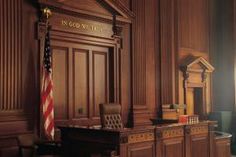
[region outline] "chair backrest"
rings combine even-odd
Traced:
[[[121,117],[121,105],[119,104],[114,103],[111,103],[107,104],[101,104],[99,105],[100,111],[100,116],[102,128],[111,129],[119,129],[123,128],[123,125]]]
[[[33,134],[21,134],[23,135],[19,135],[17,138],[19,149],[20,157],[34,157],[36,153],[35,141],[36,143],[38,140],[37,136]]]
[[[37,140],[38,140],[36,135],[32,134],[21,134],[23,135],[19,135],[17,138],[19,146],[33,146]]]

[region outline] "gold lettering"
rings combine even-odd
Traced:
[[[76,28],[80,28],[80,23],[76,23]]]
[[[67,26],[68,24],[68,22],[64,20],[61,21],[62,25]]]
[[[103,28],[102,27],[90,24],[83,23],[71,21],[66,20],[62,19],[64,20],[61,20],[61,23],[64,27],[65,26],[78,29],[89,30],[87,31],[102,32],[103,30]]]
[[[71,28],[73,25],[73,24],[70,20],[69,25]]]

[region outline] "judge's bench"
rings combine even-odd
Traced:
[[[164,124],[141,127],[114,129],[107,129],[96,126],[85,127],[73,125],[64,126],[60,126],[62,143],[63,156],[84,156],[82,157],[91,156],[118,157],[230,157],[230,141],[231,135],[220,133],[214,131],[215,122],[211,121],[203,121],[193,124],[174,123],[172,124]]]

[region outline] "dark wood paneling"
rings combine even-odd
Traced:
[[[18,147],[16,146],[14,147],[6,147],[1,149],[0,154],[1,157],[18,157],[19,155],[18,151]]]
[[[203,136],[199,135],[201,136],[193,136],[191,140],[191,148],[188,149],[191,149],[191,157],[200,157],[198,156],[204,157],[208,157],[209,155],[209,151],[208,138],[207,136]]]
[[[146,68],[145,49],[146,45],[144,44],[145,34],[145,28],[146,30],[145,23],[145,0],[135,0],[137,1],[132,1],[132,8],[133,12],[137,15],[133,23],[133,36],[132,40],[133,44],[132,61],[133,79],[132,77],[133,91],[133,95],[132,93],[134,108],[135,106],[136,105],[140,105],[145,106],[146,104]]]
[[[130,28],[129,25],[125,25],[125,26],[123,29],[124,36],[123,41],[123,48],[120,54],[121,55],[120,64],[120,76],[121,74],[120,81],[120,102],[122,105],[122,117],[124,124],[127,124],[129,120],[129,116],[131,101],[131,84],[130,80],[131,76],[130,75],[131,71],[130,65],[130,50],[131,44],[129,32],[130,32]]]
[[[174,127],[161,128],[157,127],[156,130],[156,156],[172,157],[173,156],[180,157],[184,157],[185,155],[185,143],[184,138],[185,140],[184,133],[184,126],[178,126]]]
[[[62,4],[66,5],[79,10],[85,10],[87,11],[96,13],[104,15],[110,15],[109,11],[105,9],[100,5],[98,3],[94,3],[94,0],[78,0],[74,1],[65,1],[63,2],[62,0]]]
[[[109,88],[109,82],[113,83],[114,72],[109,73],[109,65],[113,66],[114,63],[109,61],[110,56],[109,53],[114,53],[113,51],[109,51],[109,47],[97,46],[92,45],[65,41],[61,41],[57,38],[52,40],[53,60],[53,70],[54,92],[55,116],[57,125],[66,123],[67,124],[76,123],[81,125],[98,124],[99,122],[99,103],[105,103],[113,100],[109,100],[109,90],[113,90]],[[114,98],[114,91],[110,93]]]
[[[163,140],[163,154],[161,154],[165,157],[174,157],[172,156],[179,157],[184,157],[185,153],[184,155],[184,139],[182,138],[177,138],[175,139],[171,139]]]
[[[128,9],[130,5],[130,1],[132,0],[121,0],[122,4],[123,3]]]
[[[213,153],[211,152],[210,151],[210,140],[213,140],[210,138],[212,138],[209,133],[209,126],[203,123],[198,123],[200,124],[186,126],[185,133],[185,146],[186,156],[184,157],[196,157],[200,156],[204,157],[208,157]]]
[[[218,138],[220,139],[216,139],[215,142],[215,157],[229,157],[231,156],[230,145],[230,139],[222,138],[223,139]]]
[[[77,118],[84,117],[88,118],[89,114],[89,71],[89,54],[88,50],[79,50],[75,49],[73,55],[74,53],[74,84],[75,82],[74,87],[74,110],[73,109],[74,114],[74,118]]]
[[[0,48],[1,46],[0,53],[0,71],[1,75],[0,84],[0,112],[4,112],[14,110],[18,110],[23,109],[22,100],[22,70],[22,0],[15,0],[17,1],[9,0],[2,0],[0,5],[2,10],[0,12],[1,16],[0,29],[1,43]]]
[[[53,81],[54,85],[53,87],[54,93],[53,91],[54,96],[55,118],[61,120],[69,119],[68,118],[68,92],[67,94],[68,88],[68,49],[64,47],[52,47],[52,61]]]
[[[160,57],[161,59],[161,66],[160,64],[161,70],[161,102],[162,104],[175,103],[176,101],[177,90],[176,87],[176,82],[178,79],[178,77],[176,77],[176,45],[178,41],[177,41],[176,22],[177,18],[176,5],[178,1],[174,0],[160,0],[160,49],[161,53]]]
[[[38,88],[38,63],[37,43],[34,39],[34,23],[36,19],[36,15],[35,8],[29,5],[28,1],[20,0],[1,0],[0,3],[0,118],[0,156],[8,157],[9,156],[17,156],[17,147],[16,138],[19,134],[32,133],[36,123],[37,116],[36,112],[39,107]]]
[[[108,92],[109,94],[108,87],[108,75],[109,77],[108,68],[108,59],[107,52],[93,52],[93,82],[94,102],[93,106],[94,108],[93,112],[95,117],[98,116],[99,116],[99,104],[103,103],[108,102],[108,97],[109,99]]]
[[[180,72],[180,67],[183,66],[188,59],[194,56],[200,57],[200,56],[210,62],[209,56],[210,48],[210,22],[211,18],[210,11],[210,1],[208,0],[191,1],[185,0],[179,0],[177,4],[177,18],[176,24],[178,27],[177,31],[178,37],[176,38],[177,42],[177,52],[178,78],[177,82],[178,90],[178,99],[179,103],[187,103],[184,99],[184,90],[183,75],[181,71]],[[206,80],[205,87],[206,91],[204,97],[206,97],[205,104],[212,104],[211,99],[211,76],[209,75]],[[204,112],[209,113],[212,109],[211,105],[207,105]],[[195,73],[189,78],[196,82],[198,77]],[[194,99],[193,93],[189,92],[189,97]],[[186,100],[191,101],[193,100]]]
[[[132,97],[133,113],[134,125],[148,124],[151,116],[156,118],[156,114],[159,103],[159,97],[156,96],[156,92],[159,91],[159,87],[158,83],[159,79],[155,76],[160,76],[159,71],[156,66],[160,64],[157,58],[159,55],[157,43],[158,38],[157,33],[158,33],[157,29],[158,19],[156,17],[158,13],[158,1],[152,0],[138,0],[136,1],[132,1],[132,10],[136,15],[133,21],[132,26],[132,66]]]
[[[159,97],[157,97],[156,90],[157,92],[160,88],[158,83],[160,74],[159,73],[160,72],[158,67],[159,59],[158,61],[159,52],[157,48],[158,47],[158,43],[157,38],[158,40],[157,32],[158,26],[158,18],[157,14],[158,12],[157,8],[158,2],[157,0],[145,0],[145,17],[146,15],[145,22],[145,42],[144,42],[146,46],[145,48],[146,64],[146,104],[152,115],[150,115],[154,118],[156,117],[157,109],[160,102],[159,101]],[[156,77],[156,73],[157,73],[158,77]]]
[[[151,157],[155,157],[155,148],[153,143],[139,143],[141,144],[136,144],[132,146],[132,145],[128,147],[128,157],[141,157],[146,156]]]
[[[202,0],[191,2],[193,1],[185,0],[180,0],[179,3],[178,22],[179,20],[179,37],[180,41],[179,42],[179,46],[182,48],[186,48],[193,49],[200,52],[209,53],[209,22],[209,4],[208,6],[209,1],[207,0]]]

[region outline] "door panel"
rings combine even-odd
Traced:
[[[184,141],[182,137],[181,138],[171,139],[163,140],[163,153],[164,157],[184,157]]]
[[[208,139],[207,135],[203,136],[205,135],[200,135],[196,136],[192,136],[191,145],[192,143],[191,150],[192,150],[191,155],[193,157],[199,157],[199,156],[203,157],[207,157],[209,156],[208,147]]]
[[[67,95],[68,87],[68,76],[67,78],[68,72],[68,49],[63,47],[52,47],[52,65],[53,91],[54,103],[55,119],[58,120],[64,120],[68,119],[68,93]]]
[[[88,111],[89,105],[88,107],[89,103],[89,52],[88,50],[74,49],[73,52],[74,68],[73,66],[74,80],[74,110],[74,114],[73,118],[77,118],[84,117],[88,118],[89,114],[88,116],[89,109]]]
[[[108,99],[107,93],[108,95],[107,86],[108,85],[107,78],[108,73],[107,66],[108,61],[107,58],[107,52],[93,52],[93,84],[94,90],[93,88],[94,94],[94,116],[99,116],[99,104],[107,102],[107,97]]]

